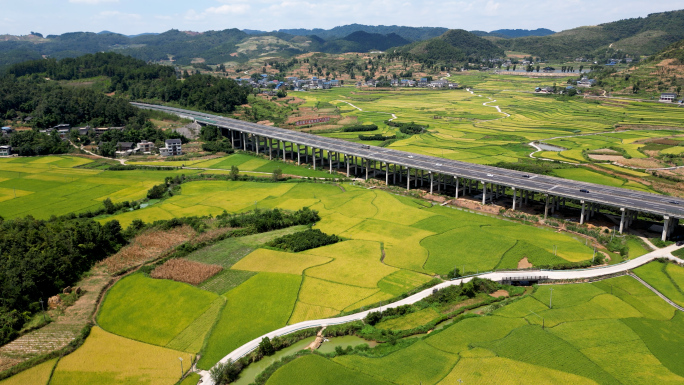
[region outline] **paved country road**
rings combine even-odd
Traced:
[[[439,289],[469,281],[476,277],[498,281],[513,278],[542,278],[550,280],[569,280],[601,277],[626,272],[659,258],[665,258],[682,263],[682,260],[672,256],[671,252],[679,248],[676,244],[619,264],[586,269],[566,270],[535,270],[490,272],[445,282],[396,302],[377,308],[343,317],[306,321],[284,327],[258,337],[235,350],[220,360],[220,363],[237,360],[255,350],[264,337],[274,338],[278,336],[286,335],[304,329],[341,324],[364,319],[369,312],[374,312],[409,304],[417,302],[431,295],[435,289]],[[202,385],[214,385],[209,371],[200,371]]]

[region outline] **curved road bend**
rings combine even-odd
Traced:
[[[619,264],[587,269],[565,270],[547,270],[501,271],[480,274],[476,277],[498,281],[513,278],[542,278],[552,280],[567,280],[593,278],[616,274],[631,270],[643,265],[657,258],[666,258],[681,263],[682,260],[672,256],[671,252],[679,248],[673,245]],[[472,280],[474,276],[445,282],[401,300],[381,307],[342,317],[307,321],[286,326],[256,338],[236,349],[219,361],[221,363],[237,360],[255,350],[264,337],[274,338],[278,336],[286,335],[304,329],[342,324],[364,319],[369,312],[382,311],[386,309],[415,303],[431,295],[434,289],[440,289]],[[200,371],[202,385],[214,385],[209,371]]]

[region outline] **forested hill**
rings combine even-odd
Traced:
[[[357,52],[366,52],[372,50],[379,50],[383,51],[391,47],[406,45],[411,42],[394,33],[387,35],[357,31],[341,39],[332,40],[324,43],[320,46],[320,51],[330,53]]]
[[[121,126],[134,124],[143,126],[145,118],[127,102],[131,99],[142,100],[156,100],[221,113],[231,113],[235,107],[246,103],[250,90],[237,84],[234,80],[198,74],[186,75],[184,81],[178,80],[174,69],[167,66],[148,64],[144,61],[113,53],[98,53],[72,59],[68,58],[63,60],[43,59],[17,64],[8,69],[8,74],[0,78],[0,109],[7,119],[32,116],[31,124],[40,129],[67,122],[72,125],[89,124],[93,126]],[[115,96],[106,96],[91,89],[62,86],[57,80],[72,80],[102,76],[109,78],[109,88],[104,92],[114,92]]]
[[[414,43],[393,49],[393,53],[401,55],[411,55],[421,61],[446,62],[457,62],[466,60],[470,58],[475,59],[486,59],[504,57],[504,51],[493,43],[464,30],[449,30],[441,36],[421,42]]]
[[[684,39],[684,10],[651,14],[644,18],[634,18],[588,27],[582,27],[568,30],[544,37],[527,37],[512,39],[499,39],[495,41],[497,45],[507,50],[522,52],[538,57],[549,59],[584,57],[591,59],[600,53],[620,51],[634,56],[639,55],[651,55],[661,50],[674,42]]]
[[[348,25],[340,26],[330,29],[282,29],[277,32],[298,36],[308,36],[315,35],[325,40],[330,40],[343,38],[357,32],[363,32],[371,34],[379,34],[384,35],[395,34],[411,42],[425,40],[442,35],[448,30],[447,28],[435,27],[414,27],[398,26],[394,25],[390,26],[378,25],[380,26],[374,26],[358,24],[352,24]],[[258,31],[249,31],[253,33]]]

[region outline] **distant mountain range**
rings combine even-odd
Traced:
[[[652,55],[675,41],[684,39],[684,11],[672,11],[588,27],[581,27],[556,33],[548,29],[501,29],[489,32],[479,31],[451,30],[436,27],[376,26],[353,24],[327,29],[283,29],[271,32],[233,29],[199,32],[172,30],[162,33],[146,33],[128,36],[107,31],[98,33],[76,32],[43,37],[38,34],[25,36],[0,35],[0,68],[21,61],[49,56],[56,58],[71,57],[102,51],[115,51],[141,59],[157,61],[173,59],[176,64],[242,62],[257,58],[288,57],[309,52],[343,53],[393,49],[398,52],[406,52],[427,60],[446,61],[458,61],[467,58],[502,58],[505,51],[514,51],[548,59],[584,57],[590,58],[608,55],[618,51],[632,55]]]
[[[425,40],[440,36],[448,30],[447,28],[433,27],[409,27],[392,25],[388,26],[381,25],[377,26],[373,26],[357,24],[352,24],[329,29],[282,29],[273,32],[278,32],[298,36],[309,36],[314,35],[326,40],[331,39],[339,39],[358,31],[374,34],[380,34],[384,35],[393,34],[399,35],[403,38],[412,42]],[[547,29],[540,28],[535,30],[515,29],[502,29],[490,32],[478,31],[470,31],[479,36],[494,36],[508,38],[512,38],[530,36],[547,36],[556,32]],[[254,30],[246,30],[244,32],[254,35],[266,34],[269,32]]]

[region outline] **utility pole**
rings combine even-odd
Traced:
[[[182,377],[184,373],[183,364],[183,360],[180,356],[179,358],[181,367],[181,377]]]

